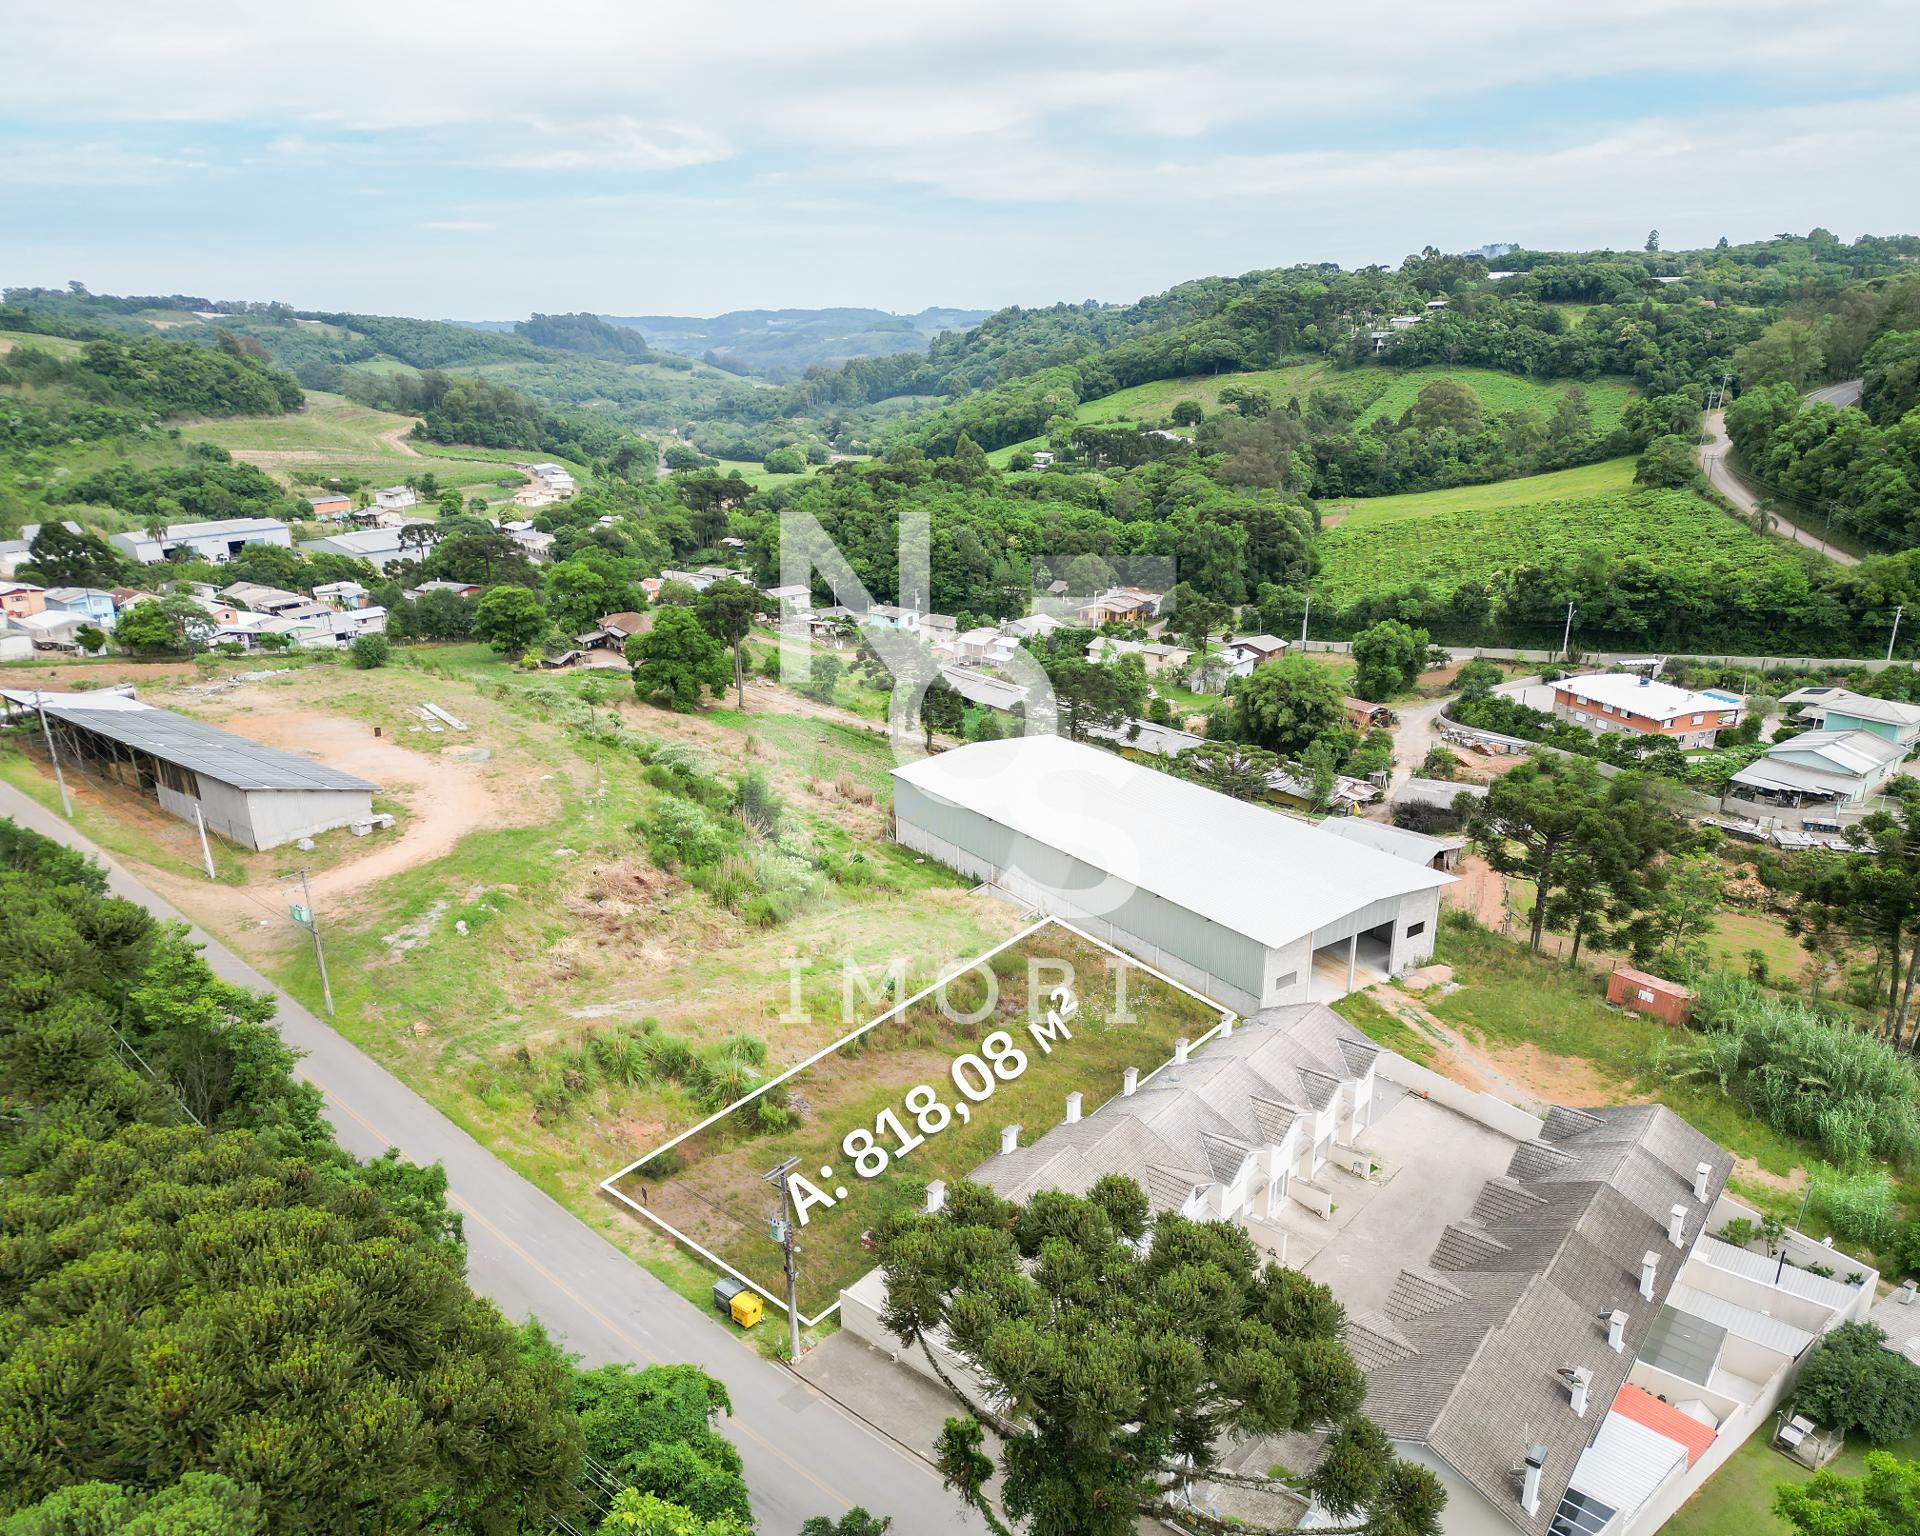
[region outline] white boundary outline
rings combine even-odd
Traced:
[[[1217,1035],[1239,1016],[1204,994],[1061,918],[1048,915],[974,958],[735,1101],[604,1178],[598,1188],[663,1231],[675,1241],[760,1295],[767,1303],[785,1313],[785,1302],[686,1234],[613,1186],[656,1156],[725,1118],[746,1104],[830,1056],[863,1035],[1049,926],[1057,926],[1133,967],[1220,1012],[1219,1021],[1189,1045],[1196,1048]],[[840,1304],[837,1298],[817,1315],[798,1319],[805,1326],[814,1327],[835,1313]],[[1146,1083],[1172,1063],[1171,1057],[1138,1080]]]

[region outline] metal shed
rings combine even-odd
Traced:
[[[197,807],[209,830],[245,847],[265,849],[372,817],[371,797],[380,786],[356,776],[124,696],[85,694],[41,694],[35,701],[63,762],[83,764],[136,792],[152,794],[171,814],[193,822]]]
[[[1440,891],[1453,877],[1329,835],[1310,825],[1086,745],[1043,735],[972,744],[894,770],[896,837],[912,848],[1078,925],[1239,1011],[1326,998],[1351,988],[1359,965],[1393,974],[1421,964],[1432,954]],[[1323,980],[1314,979],[1316,951],[1322,951]],[[1323,977],[1344,973],[1348,985],[1338,988]]]

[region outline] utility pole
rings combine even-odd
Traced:
[[[316,912],[313,906],[307,867],[298,871],[278,876],[282,880],[299,879],[303,888],[303,904],[292,909],[289,914],[297,924],[307,927],[312,935],[318,969],[322,985],[325,1008],[329,1018],[334,1015],[334,1004],[324,958],[324,953]]]
[[[44,696],[36,693],[36,700],[46,742],[58,784],[64,813],[70,821],[73,817],[73,809],[61,764],[44,707]]]
[[[1303,615],[1301,629],[1300,644],[1304,650],[1307,639],[1308,621],[1311,609],[1311,597],[1307,596]]]
[[[1565,624],[1563,631],[1562,659],[1570,659],[1570,640],[1571,626],[1575,613],[1575,603],[1569,600]]]
[[[773,1240],[783,1248],[786,1288],[786,1306],[789,1324],[790,1362],[797,1364],[801,1351],[799,1318],[797,1300],[797,1246],[794,1239],[795,1223],[792,1218],[787,1176],[801,1161],[796,1155],[763,1175],[763,1181],[776,1187],[781,1195],[779,1211],[768,1219]]]
[[[1891,634],[1885,659],[1891,663],[1900,623],[1904,610],[1904,605],[1897,605]]]

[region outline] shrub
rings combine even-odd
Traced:
[[[1814,1203],[1840,1240],[1865,1245],[1877,1251],[1891,1244],[1896,1228],[1896,1198],[1890,1177],[1883,1171],[1877,1170],[1852,1177],[1823,1179],[1815,1186]]]
[[[1877,1445],[1903,1439],[1920,1420],[1920,1367],[1883,1347],[1885,1332],[1870,1323],[1847,1323],[1829,1332],[1807,1361],[1795,1389],[1792,1407],[1825,1425],[1845,1431],[1860,1430]]]
[[[746,823],[762,834],[773,835],[778,829],[783,809],[782,801],[769,785],[764,769],[754,766],[739,778],[736,796],[736,807]]]
[[[1741,1217],[1729,1220],[1717,1235],[1720,1240],[1736,1247],[1744,1247],[1754,1241],[1759,1232],[1755,1223],[1747,1218]]]
[[[1458,775],[1459,761],[1452,751],[1443,746],[1435,746],[1429,750],[1422,762],[1420,772],[1423,777],[1442,780],[1452,780]]]
[[[685,867],[698,871],[716,863],[727,850],[728,840],[722,827],[699,805],[683,799],[666,799],[658,804],[642,826],[649,851],[657,864],[666,869]]]
[[[349,648],[350,661],[355,669],[368,670],[384,667],[390,659],[391,645],[384,634],[368,633],[355,637]]]

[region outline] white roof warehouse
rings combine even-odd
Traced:
[[[1439,892],[1453,877],[1327,834],[1312,826],[1088,746],[1049,735],[972,744],[894,770],[896,835],[905,844],[1123,948],[1228,1006],[1243,1010],[1329,997],[1347,989],[1313,981],[1313,952],[1338,945],[1333,961],[1349,967],[1358,954],[1371,967],[1395,974],[1425,961],[1432,953]]]
[[[209,830],[246,847],[265,849],[371,817],[376,784],[317,762],[269,747],[194,719],[119,696],[87,694],[40,694],[32,701],[44,714],[63,759],[83,763],[136,791],[154,794],[165,809],[191,823],[197,805]]]

